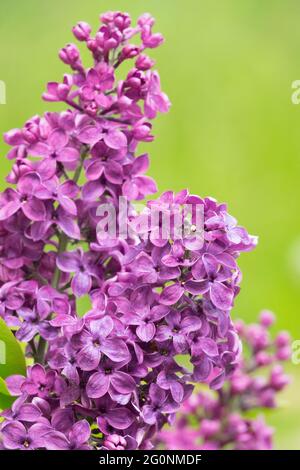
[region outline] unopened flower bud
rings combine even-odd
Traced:
[[[138,22],[137,20],[139,26],[142,27],[146,26],[146,25],[151,27],[155,24],[155,20],[152,15],[148,14],[150,13],[146,13],[142,15],[138,18]]]
[[[111,434],[113,435],[106,436],[106,437],[103,443],[104,447],[105,447],[111,450],[125,450],[127,443],[124,437],[120,436],[116,434]]]
[[[142,33],[142,37],[143,45],[148,48],[155,48],[159,46],[164,42],[164,38],[163,37],[160,33],[152,34],[147,31],[146,31]]]
[[[288,332],[283,331],[279,333],[275,339],[275,345],[279,348],[286,346],[288,346],[290,343],[290,336]]]
[[[72,44],[69,44],[60,50],[59,55],[60,59],[66,64],[71,66],[72,67],[77,64],[80,58],[80,54],[78,49],[76,45]]]
[[[139,55],[135,63],[136,68],[143,71],[149,70],[154,64],[156,62],[149,57],[149,56],[142,54],[140,55]]]
[[[270,384],[274,389],[278,391],[283,389],[289,382],[289,378],[288,376],[284,374],[282,367],[279,365],[275,365],[271,372],[270,383]]]
[[[73,27],[72,31],[75,37],[80,41],[86,41],[89,39],[91,31],[91,27],[88,23],[81,21],[82,22],[78,22],[76,26]]]
[[[267,328],[268,328],[274,324],[275,320],[274,314],[271,311],[265,310],[261,312],[260,317],[260,321],[261,325]]]
[[[128,28],[131,24],[131,20],[129,14],[125,13],[122,13],[118,12],[115,16],[113,22],[116,27],[121,31]]]
[[[290,346],[284,346],[286,347],[279,348],[276,353],[276,359],[278,359],[280,361],[286,361],[290,359],[292,353],[291,350]]]
[[[259,351],[255,356],[255,360],[258,366],[265,366],[271,364],[272,360],[272,356],[270,356],[267,352],[263,351]]]
[[[139,53],[140,49],[139,46],[131,45],[133,44],[129,44],[125,46],[124,47],[121,52],[121,59],[123,60],[130,59],[136,57]]]

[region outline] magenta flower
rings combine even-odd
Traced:
[[[21,386],[21,391],[26,393],[29,395],[35,395],[41,398],[49,396],[49,393],[53,392],[55,383],[56,374],[54,370],[45,371],[45,368],[39,364],[36,364],[29,369],[28,376],[23,382]]]
[[[24,301],[23,297],[17,292],[14,288],[16,284],[15,282],[8,282],[1,286],[0,289],[0,316],[4,318],[6,310],[12,310],[10,311],[18,310],[22,305]]]
[[[161,325],[158,329],[156,335],[157,341],[162,341],[172,340],[174,348],[178,354],[186,351],[190,343],[189,338],[189,334],[196,331],[200,329],[202,324],[201,319],[195,315],[189,314],[193,312],[187,312],[186,316],[181,316],[179,312],[173,310],[165,317],[166,325]]]
[[[231,271],[227,268],[223,268],[215,256],[207,253],[202,256],[202,260],[198,261],[192,268],[192,274],[196,280],[187,281],[185,284],[185,288],[189,293],[196,294],[202,294],[209,293],[209,296],[213,304],[218,308],[222,310],[228,310],[232,307],[232,303],[234,295],[232,289],[224,284],[231,276]]]
[[[123,367],[123,363],[115,363],[111,361],[103,361],[98,368],[99,372],[97,372],[90,376],[89,380],[87,384],[87,395],[91,398],[100,398],[105,395],[109,390],[112,386],[114,390],[122,395],[131,394],[136,388],[136,383],[132,377],[128,374],[119,370]]]
[[[127,313],[125,317],[126,323],[130,325],[137,325],[136,334],[140,340],[146,343],[152,340],[155,335],[156,331],[155,323],[164,318],[169,312],[169,308],[164,306],[154,306],[152,309],[147,303],[147,291],[142,288],[140,291],[135,293],[136,297],[143,296],[146,303],[142,306],[138,305],[134,300],[135,307],[132,311]]]
[[[157,383],[161,389],[166,390],[170,390],[171,395],[173,399],[176,403],[180,403],[183,401],[184,393],[184,388],[177,375],[176,374],[177,370],[174,366],[172,371],[171,367],[168,371],[162,371],[158,374],[157,379]]]
[[[109,106],[112,103],[105,93],[105,91],[112,89],[115,81],[114,72],[113,68],[109,66],[105,63],[99,63],[96,67],[89,70],[87,74],[84,86],[81,87],[80,92],[81,99],[85,101],[95,101],[97,105],[104,108]]]
[[[37,421],[41,417],[42,413],[38,406],[32,403],[25,403],[25,397],[21,396],[14,402],[10,410],[6,410],[0,414],[10,421],[15,421],[13,420],[22,421],[28,423],[33,423]]]
[[[147,424],[153,425],[157,420],[162,412],[169,413],[174,413],[179,408],[169,400],[167,395],[165,391],[155,384],[153,382],[150,387],[149,395],[150,403],[145,405],[142,410],[142,414],[143,418]]]
[[[157,113],[160,112],[164,113],[169,111],[170,106],[170,102],[168,98],[165,94],[161,92],[159,75],[155,72],[151,72],[149,76],[148,90],[145,102],[145,115],[151,119],[155,118]]]
[[[125,407],[121,407],[115,406],[117,407],[111,407],[103,412],[102,416],[97,418],[97,423],[101,432],[102,432],[106,435],[111,434],[110,431],[111,428],[115,429],[119,431],[122,430],[126,430],[132,426],[135,420],[135,417],[131,410]]]
[[[179,283],[175,283],[166,287],[161,294],[160,301],[163,305],[173,305],[177,303],[180,300],[184,293],[184,289]]]
[[[41,186],[37,188],[36,195],[39,199],[44,200],[53,200],[58,202],[69,215],[73,216],[77,216],[77,208],[75,202],[72,200],[75,199],[78,194],[79,190],[78,186],[72,181],[70,180],[60,184],[58,177],[54,177],[45,181]]]
[[[25,426],[19,421],[14,421],[6,423],[2,430],[3,442],[5,449],[12,450],[33,450],[43,446],[43,441],[41,437],[41,432],[42,426],[39,424],[34,424],[27,430]]]
[[[17,191],[10,189],[6,190],[5,195],[7,198],[7,202],[5,206],[0,209],[0,220],[4,220],[10,217],[20,209],[21,209],[27,218],[33,221],[43,221],[46,217],[46,209],[44,203],[35,196],[36,190],[40,183],[40,179],[37,173],[31,172],[21,177],[18,183]]]
[[[55,430],[50,431],[44,434],[44,438],[45,446],[47,450],[90,450],[91,448],[87,443],[90,437],[91,432],[89,424],[86,420],[81,420],[74,424],[68,433],[68,437],[63,433],[59,431]]]
[[[113,184],[121,184],[123,181],[123,168],[121,164],[120,155],[116,150],[112,150],[102,143],[104,142],[99,142],[93,147],[92,154],[93,158],[86,162],[86,175],[89,181],[89,182],[85,184],[83,191],[87,192],[87,188],[95,186],[94,182],[100,179],[103,174],[107,181]],[[97,196],[101,196],[105,189],[102,182],[102,190]]]
[[[36,310],[32,310],[27,308],[21,308],[18,311],[19,318],[23,320],[16,334],[19,341],[23,342],[27,342],[31,341],[34,336],[39,333],[44,337],[43,327],[48,328],[48,323],[42,323],[42,319]],[[56,334],[55,330],[53,334]]]
[[[72,279],[71,287],[74,293],[78,298],[86,294],[91,290],[93,277],[98,277],[99,270],[98,270],[96,265],[94,265],[94,261],[93,256],[89,253],[84,253],[82,249],[78,247],[78,249],[72,252],[67,252],[59,255],[57,259],[57,264],[58,268],[67,273],[75,273]]]
[[[29,150],[32,156],[44,157],[44,164],[48,166],[48,170],[53,176],[56,170],[57,163],[73,163],[78,161],[80,156],[79,150],[69,145],[69,138],[66,132],[62,130],[58,129],[54,129],[48,138],[47,142],[39,142],[30,146]]]
[[[87,47],[93,65],[86,68],[77,45],[69,43],[59,51],[59,57],[70,69],[61,82],[49,82],[43,97],[48,102],[63,102],[66,109],[30,118],[21,129],[15,129],[5,134],[5,142],[12,147],[7,156],[14,163],[7,180],[12,186],[0,194],[0,315],[13,330],[15,337],[26,343],[25,354],[33,364],[27,370],[26,377],[15,375],[5,379],[10,393],[18,398],[11,408],[3,412],[0,433],[1,448],[24,448],[57,450],[94,449],[152,449],[156,434],[163,426],[174,422],[175,414],[190,396],[194,385],[208,383],[215,393],[231,375],[232,394],[238,394],[245,385],[245,373],[235,373],[241,351],[239,338],[230,316],[234,299],[238,293],[241,276],[237,261],[240,254],[253,248],[257,242],[228,213],[226,206],[211,199],[192,195],[185,189],[177,193],[168,190],[155,200],[148,201],[145,210],[140,213],[133,203],[157,192],[156,182],[146,174],[149,166],[148,154],[139,154],[138,144],[153,141],[151,120],[160,112],[167,112],[171,104],[162,90],[158,73],[153,69],[154,61],[146,55],[146,48],[154,49],[163,42],[162,34],[154,32],[154,18],[147,14],[141,16],[134,26],[128,13],[109,12],[100,16],[100,24],[94,35],[89,24],[80,21],[73,29],[74,36]],[[273,358],[265,349],[270,340],[264,327],[271,322],[265,313],[259,325],[246,330],[257,364],[272,365]],[[285,386],[286,378],[282,371],[275,367],[271,370],[269,381],[262,390],[259,380],[248,383],[250,389],[259,389],[261,404],[273,405],[275,392]],[[267,432],[252,423],[242,437],[248,442],[267,440]],[[101,234],[100,227],[107,222],[99,207],[115,215],[115,235]],[[284,358],[289,356],[289,341],[280,335],[273,357]],[[178,366],[178,355],[184,355],[189,369]],[[205,422],[205,436],[213,435],[214,425]],[[165,217],[170,219],[170,230],[166,237],[163,231]],[[231,426],[235,433],[239,423],[231,420]],[[153,211],[159,218],[151,225]],[[188,214],[184,213],[186,204],[193,210]],[[202,227],[198,236],[198,213]],[[216,443],[207,440],[206,445],[212,448]],[[126,196],[126,210],[120,206]],[[243,407],[249,406],[243,395]]]
[[[113,338],[110,336],[114,328],[114,323],[110,316],[106,316],[98,320],[90,321],[89,327],[84,329],[80,334],[78,339],[79,349],[77,360],[78,365],[84,370],[89,371],[97,368],[98,365],[103,354],[113,361],[118,363],[121,362],[129,362],[130,358],[130,354],[128,348],[123,340],[118,338]]]

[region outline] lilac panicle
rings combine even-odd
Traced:
[[[195,383],[207,383],[214,389],[219,389],[236,368],[240,351],[240,341],[230,316],[241,278],[237,260],[241,252],[251,250],[257,241],[228,214],[227,207],[211,198],[200,198],[184,190],[178,193],[167,191],[155,200],[149,200],[143,214],[137,213],[132,203],[158,192],[155,181],[146,174],[149,164],[148,155],[138,153],[138,143],[152,141],[152,119],[170,109],[170,101],[162,90],[159,76],[147,51],[162,45],[163,37],[154,31],[154,19],[148,14],[142,15],[134,26],[128,13],[109,12],[100,16],[100,25],[94,36],[89,24],[80,21],[73,29],[74,36],[91,54],[92,64],[85,68],[78,46],[69,44],[60,50],[59,58],[71,68],[61,82],[49,82],[43,97],[47,102],[63,102],[66,108],[61,112],[49,112],[29,119],[22,128],[7,132],[3,138],[11,148],[6,156],[14,163],[6,181],[11,185],[0,196],[0,315],[16,332],[16,337],[27,344],[25,355],[34,362],[28,368],[26,377],[12,376],[6,379],[11,395],[18,397],[11,409],[3,412],[0,434],[0,446],[9,449],[149,449],[155,433],[167,422],[172,422],[181,405],[191,394]],[[118,212],[118,200],[123,195],[129,202],[127,227],[134,236],[114,239],[100,237],[97,228],[102,219],[96,211],[100,205],[111,204]],[[178,240],[174,221],[186,204],[203,212],[203,239],[201,244],[196,243],[194,232],[194,216],[182,220],[189,230]],[[150,217],[151,210],[168,213],[171,223],[170,237],[162,238],[160,223],[146,233],[141,228],[141,220]],[[89,296],[92,308],[83,315],[78,310],[78,299]],[[191,370],[178,365],[177,354],[185,355],[191,362]],[[273,381],[277,388],[281,386],[281,373],[274,371]],[[125,61],[129,70],[120,81],[117,77]],[[281,357],[287,353],[282,346]]]

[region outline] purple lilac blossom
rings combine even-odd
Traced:
[[[171,423],[181,405],[191,394],[195,383],[209,383],[212,388],[219,389],[236,368],[240,350],[240,341],[230,316],[242,277],[236,261],[240,253],[254,248],[257,241],[228,214],[226,205],[209,198],[200,198],[184,190],[178,193],[168,191],[155,200],[149,201],[144,215],[137,214],[130,202],[142,200],[157,191],[155,180],[145,174],[149,165],[148,155],[138,153],[138,143],[152,141],[152,119],[170,109],[170,101],[161,88],[159,75],[153,68],[154,62],[145,52],[162,44],[162,34],[153,32],[154,20],[150,15],[142,15],[134,27],[128,13],[108,12],[100,17],[100,26],[94,37],[88,23],[80,22],[73,29],[74,36],[91,52],[93,64],[85,69],[78,47],[70,43],[59,52],[60,59],[72,69],[60,82],[49,82],[43,97],[47,102],[63,102],[67,108],[61,112],[48,112],[27,121],[23,128],[7,132],[3,138],[11,148],[7,156],[14,164],[6,180],[13,186],[0,193],[0,315],[15,331],[18,339],[27,343],[26,356],[35,363],[27,368],[27,377],[13,376],[6,379],[11,395],[18,397],[11,410],[4,410],[0,433],[0,445],[5,448],[56,449],[148,449],[155,434],[166,422]],[[128,226],[135,236],[111,241],[97,236],[98,206],[109,203],[116,208],[120,195],[130,201]],[[179,240],[175,237],[174,221],[180,207],[186,204],[201,208],[204,215],[204,236],[201,245],[194,242],[192,221],[191,234]],[[150,208],[170,214],[171,236],[163,240],[159,225],[147,234],[138,230],[140,217],[147,218]],[[78,308],[78,298],[88,295],[93,307],[82,315]],[[177,364],[178,353],[187,356],[192,364],[192,371]],[[130,70],[121,81],[116,76],[125,61]],[[280,373],[275,371],[272,381],[280,388]]]

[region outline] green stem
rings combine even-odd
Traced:
[[[77,183],[80,177],[83,166],[84,161],[89,151],[90,150],[86,147],[82,153],[81,156],[80,163],[76,170],[74,174],[73,180],[76,184]]]
[[[31,347],[33,355],[34,358],[35,356],[37,353],[37,352],[33,338],[30,342],[29,340],[29,344]]]
[[[44,338],[40,337],[38,344],[37,350],[35,356],[35,363],[43,364],[46,351],[46,341]]]
[[[59,243],[58,247],[57,254],[58,255],[62,253],[66,250],[68,243],[68,238],[64,233],[60,233],[59,238]],[[52,287],[58,290],[60,281],[61,273],[60,269],[57,266],[56,268],[53,276],[52,283]]]

